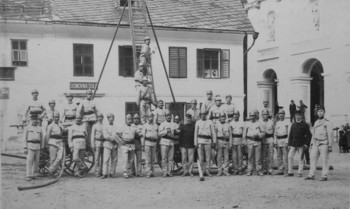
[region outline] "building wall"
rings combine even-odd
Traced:
[[[326,108],[327,117],[332,119],[337,126],[349,120],[350,110],[350,94],[348,90],[350,87],[350,61],[348,57],[350,49],[349,39],[350,29],[348,26],[350,22],[350,15],[348,12],[350,8],[350,2],[345,0],[333,1],[322,0],[286,1],[267,0],[263,1],[248,1],[247,7],[249,17],[256,31],[260,33],[255,45],[249,53],[248,104],[248,109],[261,108],[264,97],[263,92],[264,88],[259,88],[258,82],[267,81],[264,77],[264,71],[271,69],[276,73],[278,85],[277,95],[279,105],[284,107],[288,115],[288,110],[291,98],[298,104],[301,99],[309,107],[306,111],[311,111],[310,80],[311,78],[305,66],[315,59],[321,63],[323,68],[324,88],[324,104]],[[307,120],[310,120],[310,113],[306,114]]]
[[[28,66],[15,68],[15,81],[1,81],[0,88],[9,87],[10,99],[1,100],[2,119],[1,132],[2,139],[7,139],[13,136],[17,136],[17,128],[7,128],[11,125],[20,123],[25,104],[31,100],[31,89],[39,89],[39,99],[46,104],[49,99],[56,99],[56,107],[60,110],[66,101],[64,94],[68,92],[84,94],[85,90],[78,90],[70,91],[69,82],[96,82],[102,68],[115,28],[105,27],[60,25],[5,23],[0,23],[0,42],[2,46],[0,67],[12,67],[11,56],[11,39],[28,39]],[[187,79],[170,79],[177,102],[189,102],[194,98],[201,102],[205,101],[205,92],[210,89],[216,94],[220,94],[223,98],[228,93],[232,94],[234,102],[239,110],[243,110],[243,54],[242,49],[243,35],[180,31],[170,31],[160,30],[157,34],[167,70],[169,66],[168,48],[172,46],[187,47]],[[125,102],[136,102],[136,95],[133,77],[119,77],[118,72],[119,65],[118,50],[118,45],[131,45],[130,32],[129,28],[120,28],[108,61],[97,93],[104,95],[96,98],[97,107],[102,113],[113,112],[116,116],[117,124],[124,123],[125,107]],[[230,79],[199,79],[196,75],[197,63],[196,48],[230,49]],[[93,44],[94,56],[94,77],[73,77],[73,43]],[[172,102],[170,91],[159,54],[158,49],[153,56],[152,61],[156,91],[158,99],[162,99],[166,102]],[[152,35],[151,47],[156,49],[156,44]],[[74,100],[79,101],[80,97]]]

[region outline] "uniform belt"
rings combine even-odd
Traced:
[[[95,114],[95,111],[86,111],[88,112],[84,112],[83,115],[88,115]]]
[[[102,142],[106,140],[104,139],[94,139],[97,141],[101,141]]]
[[[62,139],[62,136],[60,135],[50,135],[50,138],[57,139]]]
[[[273,137],[273,134],[267,134],[266,133],[265,138],[268,138]]]
[[[238,138],[242,138],[242,134],[232,134],[233,137]]]
[[[151,100],[146,98],[144,98],[140,100],[147,102],[151,102]]]
[[[171,140],[176,140],[176,138],[170,136],[166,136],[166,135],[161,138],[163,138]]]
[[[158,140],[159,139],[155,139],[147,138],[146,136],[145,140],[148,141],[153,142],[157,142]]]
[[[125,145],[130,144],[134,144],[134,141],[124,141],[123,139],[123,141]]]
[[[288,135],[282,135],[280,136],[276,136],[278,140],[279,139],[284,139],[288,137]]]
[[[215,119],[219,119],[221,117],[213,116],[210,118]]]
[[[40,144],[40,141],[38,140],[27,140],[28,143],[31,143]]]
[[[328,139],[321,139],[313,138],[317,141],[326,141]]]
[[[73,137],[72,135],[72,140],[75,139],[80,138],[84,138],[85,140],[85,136],[83,135],[74,135]]]
[[[70,120],[76,119],[75,118],[75,116],[65,116],[65,119]]]
[[[207,135],[200,135],[199,133],[198,138],[211,139],[211,136]]]
[[[260,139],[256,139],[253,137],[251,137],[247,136],[246,138],[250,140],[257,141],[257,142],[262,141]]]
[[[233,116],[233,114],[227,114],[227,117],[232,118]]]
[[[227,142],[229,141],[229,138],[223,137],[217,137],[218,140],[221,140]]]

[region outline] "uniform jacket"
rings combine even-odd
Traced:
[[[120,142],[117,136],[118,129],[116,125],[112,124],[114,125],[107,124],[106,126],[105,124],[103,131],[103,135],[105,139],[104,144],[103,142],[103,147],[106,148],[110,149],[114,149],[118,147],[118,143],[120,143]]]
[[[187,110],[186,114],[188,114],[192,116],[192,122],[194,122],[194,123],[200,119],[200,112],[199,108],[194,109],[190,108],[192,109]]]
[[[195,125],[195,145],[202,144],[207,144],[216,143],[216,135],[214,125],[212,121],[210,120],[198,120]],[[208,138],[200,137],[203,136],[207,137]]]
[[[195,124],[193,123],[189,124],[180,125],[179,142],[180,146],[184,148],[194,148],[194,142]]]
[[[150,124],[149,122],[148,122],[143,125],[142,137],[141,140],[142,141],[142,145],[147,146],[156,146],[156,145],[158,141],[158,125],[155,123]],[[151,140],[146,140],[149,139]]]
[[[231,130],[230,125],[229,123],[223,123],[219,122],[214,125],[215,129],[215,131],[217,139],[217,143],[219,147],[227,147],[228,145],[232,145],[232,134]],[[225,140],[222,140],[223,139]]]
[[[221,114],[225,114],[226,115],[222,106],[217,106],[215,105],[211,107],[209,111],[209,114],[207,115],[207,119],[213,120],[214,122],[218,122],[219,119]]]
[[[62,139],[63,130],[63,126],[62,128],[61,124],[57,124],[53,122],[49,126],[48,124],[47,131],[47,136],[48,144],[54,146],[59,147],[59,143],[61,143],[63,138]]]
[[[33,114],[37,114],[41,119],[44,115],[43,114],[45,110],[44,106],[42,102],[38,100],[31,100],[27,107],[26,108],[23,115],[23,120],[31,119],[30,118],[30,116]]]
[[[78,124],[74,124],[68,128],[68,143],[70,148],[73,147],[79,149],[85,149],[86,147],[86,138],[88,135],[85,127],[83,124],[77,125]]]
[[[285,120],[281,121],[277,121],[275,128],[274,141],[274,143],[281,147],[287,146],[288,140],[288,135],[290,131],[291,127],[291,125],[289,121],[288,120]],[[286,136],[282,139],[280,138],[284,136]]]
[[[157,108],[153,111],[154,115],[154,122],[157,122],[155,123],[160,124],[166,120],[165,118],[165,114],[166,110],[165,108],[162,109],[158,108]]]
[[[63,123],[66,119],[71,118],[75,118],[77,111],[78,106],[74,103],[73,102],[71,103],[67,103],[63,108],[63,112],[61,120]]]
[[[97,146],[95,147],[103,147],[104,139],[103,130],[104,132],[104,124],[98,122],[92,126],[91,137],[91,143],[93,143]]]
[[[235,105],[231,103],[229,104],[225,103],[227,104],[223,104],[222,107],[223,110],[227,117],[230,121],[233,119],[233,113],[235,110]]]
[[[330,121],[324,118],[323,119],[319,119],[314,123],[312,143],[314,142],[317,144],[326,144],[330,145],[332,144],[333,136],[333,126],[331,122],[330,124]]]
[[[96,121],[97,119],[97,114],[96,116],[97,110],[97,109],[95,101],[93,100],[84,99],[79,105],[77,109],[77,112],[81,114],[82,114],[83,118],[82,122],[91,121]]]
[[[133,143],[135,139],[136,132],[137,130],[130,124],[131,125],[124,124],[117,132],[122,142],[122,144],[125,143]]]
[[[205,112],[209,112],[210,108],[215,105],[215,101],[213,99],[211,100],[206,100],[202,106],[201,111]]]
[[[25,128],[23,136],[24,136],[25,148],[26,146],[28,150],[40,150],[41,146],[42,148],[43,140],[43,134],[42,129],[39,125],[35,126],[30,125]]]
[[[158,130],[158,136],[160,136],[161,137],[160,144],[161,145],[171,146],[174,145],[175,136],[174,138],[175,131],[176,127],[177,129],[177,124],[170,122],[165,121],[161,123]]]

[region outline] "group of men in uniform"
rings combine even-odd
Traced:
[[[231,94],[225,97],[227,103],[223,104],[220,96],[213,97],[212,91],[207,91],[207,98],[201,109],[197,108],[197,102],[194,98],[191,102],[191,108],[187,111],[184,124],[180,124],[178,115],[174,117],[169,111],[164,108],[164,102],[160,99],[155,110],[141,119],[139,114],[127,114],[125,125],[118,127],[114,124],[115,116],[111,113],[107,114],[108,124],[103,123],[104,115],[97,110],[92,91],[88,89],[86,98],[78,105],[74,104],[72,95],[67,93],[67,103],[61,116],[59,112],[55,110],[55,102],[50,99],[48,111],[38,99],[38,91],[32,91],[33,101],[29,104],[24,116],[28,123],[24,136],[27,149],[27,180],[33,179],[37,171],[40,149],[48,143],[50,154],[50,166],[49,171],[54,174],[62,157],[63,145],[63,137],[67,134],[69,148],[73,159],[77,164],[76,176],[81,177],[86,170],[85,166],[82,160],[86,146],[92,146],[95,156],[95,174],[101,178],[114,177],[118,160],[118,150],[121,150],[123,157],[123,174],[126,179],[132,176],[142,176],[141,167],[142,151],[145,151],[147,177],[154,177],[154,166],[157,146],[160,145],[163,177],[172,176],[172,171],[175,142],[180,144],[184,169],[183,176],[189,175],[193,176],[193,168],[194,150],[197,149],[198,159],[205,174],[211,176],[211,163],[217,161],[218,175],[229,175],[229,153],[232,149],[233,173],[242,175],[244,170],[243,159],[244,150],[248,155],[247,175],[251,176],[255,169],[258,175],[272,174],[273,167],[273,151],[277,149],[278,169],[277,175],[293,176],[292,167],[294,154],[311,146],[311,168],[307,179],[313,179],[317,160],[320,154],[323,160],[323,168],[322,179],[327,181],[328,165],[328,152],[331,151],[332,127],[331,123],[324,118],[324,106],[319,107],[319,118],[314,127],[312,136],[309,127],[302,119],[302,114],[296,111],[296,122],[292,124],[284,119],[285,115],[283,110],[278,111],[278,122],[271,121],[271,112],[265,104],[261,112],[261,121],[258,110],[249,113],[249,121],[244,122],[239,120],[240,114],[233,104]],[[299,167],[298,176],[302,176],[301,172],[303,164],[299,156]]]

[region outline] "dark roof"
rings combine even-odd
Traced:
[[[244,32],[253,32],[254,30],[249,20],[240,0],[146,0],[152,19],[153,25],[157,27],[173,28],[192,29],[222,30]],[[0,19],[13,20],[41,21],[73,23],[108,24],[117,24],[123,9],[118,4],[119,0],[2,0],[0,4]],[[127,18],[128,14],[125,12],[122,24],[128,24]]]

